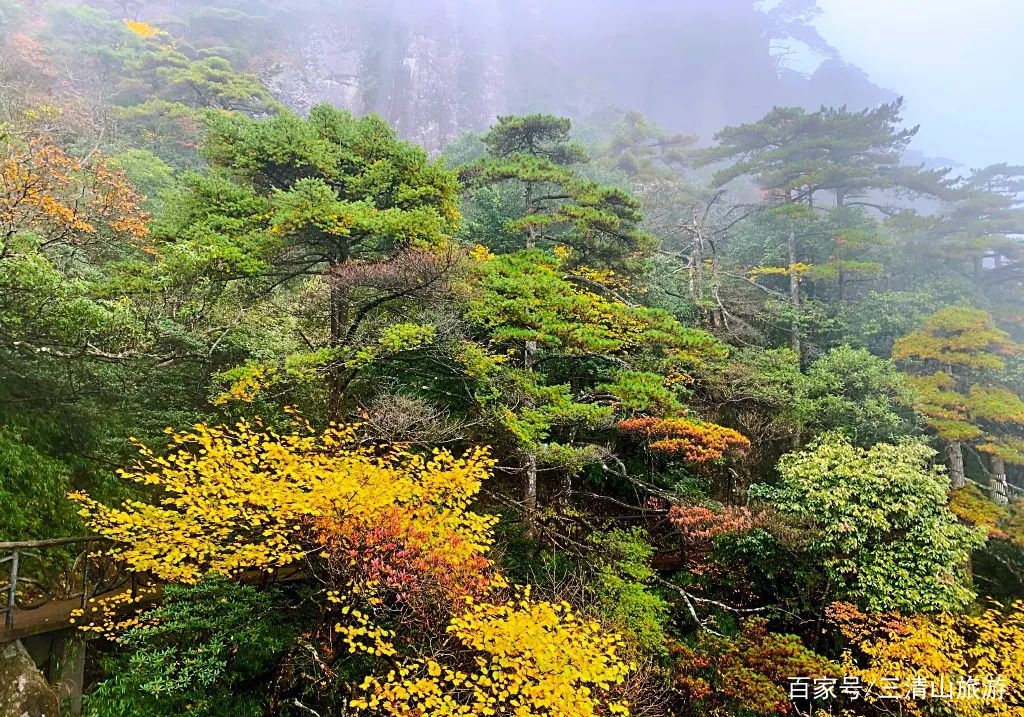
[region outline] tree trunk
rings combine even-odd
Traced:
[[[527,534],[532,536],[533,532],[532,527],[535,521],[537,511],[538,499],[537,470],[537,456],[535,451],[531,450],[524,457],[525,484],[524,489],[524,506],[526,513],[526,517],[531,527]],[[536,341],[526,341],[524,352],[524,368],[528,373],[533,371],[537,346]],[[527,183],[525,191],[526,214],[532,214],[532,185]],[[527,249],[535,248],[536,242],[535,228],[531,225],[527,230],[526,245]],[[532,401],[527,400],[526,404],[528,408],[533,408]]]
[[[348,313],[348,298],[343,288],[332,282],[330,290],[330,325],[329,344],[332,349],[340,347],[344,340],[349,320]],[[344,419],[344,401],[345,379],[342,366],[333,360],[328,369],[328,419],[340,422]]]
[[[537,456],[535,452],[531,451],[524,456],[525,481],[524,500],[524,506],[527,519],[531,525],[534,523],[537,511],[538,500],[537,471]]]
[[[949,471],[952,488],[956,489],[963,488],[966,484],[966,477],[964,467],[964,462],[962,444],[957,441],[952,441],[947,444],[946,449]]]
[[[712,312],[712,326],[715,328],[720,328],[725,326],[724,308],[718,297],[718,293],[721,282],[720,268],[717,253],[712,246],[711,265],[711,278],[712,290],[716,298],[716,302]]]
[[[703,240],[699,235],[694,244],[694,249],[691,258],[692,265],[691,274],[691,299],[698,304],[703,296],[704,288],[703,265]]]
[[[572,498],[572,475],[567,469],[563,475],[561,481],[561,487],[559,497],[559,508],[564,511],[570,506]]]
[[[789,293],[793,315],[791,327],[791,346],[797,358],[798,362],[802,364],[802,351],[799,324],[799,314],[801,305],[799,277],[795,268],[797,261],[797,251],[795,229],[791,223],[787,239],[787,254],[789,265]]]
[[[530,450],[525,457],[524,465],[525,473],[524,503],[527,520],[532,524],[535,519],[538,501],[537,496],[537,456],[535,451]],[[527,341],[524,350],[524,369],[529,372],[533,370],[537,345],[535,341]],[[533,401],[529,399],[524,404],[529,408],[534,408]]]
[[[992,455],[990,458],[990,469],[989,482],[990,496],[993,501],[1000,505],[1007,505],[1009,502],[1009,491],[1005,464],[1002,458]]]

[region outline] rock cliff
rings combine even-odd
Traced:
[[[700,134],[705,139],[726,124],[754,119],[776,104],[869,106],[892,96],[872,84],[859,69],[846,64],[812,29],[814,0],[793,0],[784,6],[805,9],[784,16],[761,10],[755,0],[646,0],[628,3],[614,0],[376,0],[150,0],[90,0],[85,3],[157,23],[201,49],[228,53],[240,67],[257,73],[282,101],[300,112],[323,100],[361,112],[380,112],[404,135],[436,151],[462,131],[484,129],[498,114],[542,111],[580,117],[611,106],[639,110],[675,131]],[[812,44],[826,62],[809,77],[784,68],[777,48],[795,37]]]

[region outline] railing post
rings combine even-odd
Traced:
[[[89,598],[88,587],[89,567],[90,547],[91,543],[87,541],[85,544],[85,549],[83,558],[82,583],[82,593],[81,606],[84,610],[86,606]]]
[[[14,612],[16,601],[16,596],[19,561],[20,549],[15,548],[10,556],[11,564],[9,578],[7,607],[5,615],[5,628],[8,630],[13,630]]]

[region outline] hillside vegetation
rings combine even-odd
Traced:
[[[93,601],[75,621],[96,637],[84,712],[97,717],[413,716],[776,715],[826,709],[836,715],[1024,716],[1024,243],[1024,167],[1000,164],[957,175],[904,161],[916,129],[903,124],[899,99],[870,107],[775,108],[756,121],[721,128],[706,147],[631,111],[607,110],[575,122],[550,114],[509,115],[451,142],[438,157],[402,137],[382,118],[320,103],[301,115],[289,109],[254,75],[235,69],[245,48],[93,8],[89,5],[0,2],[0,541],[95,535],[109,539],[109,556],[163,592],[148,609]],[[55,554],[32,577],[44,581],[64,557]]]

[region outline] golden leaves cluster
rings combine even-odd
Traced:
[[[159,455],[139,442],[140,460],[121,477],[153,488],[153,501],[130,500],[119,506],[106,506],[81,493],[73,495],[91,528],[114,543],[111,553],[132,569],[174,583],[194,583],[208,575],[283,568],[308,557],[329,584],[324,609],[343,650],[391,667],[382,677],[367,677],[352,706],[391,715],[542,715],[576,717],[628,713],[628,706],[614,695],[632,668],[620,655],[625,649],[622,638],[575,614],[568,604],[532,599],[527,587],[508,600],[501,596],[507,585],[485,558],[493,540],[494,517],[475,513],[470,506],[493,463],[486,449],[473,447],[459,458],[441,449],[425,455],[360,441],[354,426],[333,425],[318,433],[301,419],[282,434],[256,420],[228,427],[197,424],[188,433],[172,433],[168,450]],[[441,644],[417,650],[415,634],[445,624]],[[118,619],[105,621],[116,630],[134,623]]]
[[[575,717],[614,714],[629,715],[628,705],[611,697],[610,690],[621,684],[632,667],[618,654],[625,649],[621,636],[603,632],[600,625],[577,616],[568,604],[531,599],[528,587],[516,598],[501,604],[468,600],[466,612],[450,621],[446,631],[457,640],[454,656],[440,661],[431,656],[403,663],[383,679],[370,676],[361,684],[367,695],[352,702],[352,707],[396,716],[417,715],[444,717],[459,715],[493,715]]]
[[[141,199],[120,171],[112,169],[99,155],[87,161],[72,156],[43,138],[35,137],[25,142],[8,140],[0,153],[0,233],[9,236],[19,232],[32,232],[40,236],[43,243],[59,241],[73,245],[93,236],[103,227],[139,240],[148,233],[147,216],[140,209]]]
[[[854,643],[860,655],[856,662],[852,653],[846,656],[846,674],[859,675],[865,684],[877,684],[894,679],[901,685],[917,680],[937,684],[944,680],[946,685],[960,678],[1000,679],[1007,688],[1001,699],[979,699],[968,694],[954,693],[951,699],[920,701],[906,700],[899,703],[908,715],[931,714],[938,708],[945,708],[958,717],[1024,717],[1024,615],[1024,602],[1018,601],[1006,608],[998,605],[975,614],[958,614],[944,613],[906,617],[890,614],[865,615],[848,605],[838,604],[830,607],[830,617]],[[867,700],[878,703],[880,697],[868,694]]]
[[[493,518],[472,513],[468,505],[493,463],[484,449],[474,449],[458,458],[443,450],[428,456],[410,454],[398,448],[381,449],[357,443],[353,427],[333,425],[317,434],[300,423],[291,432],[280,434],[256,421],[223,428],[197,424],[190,433],[173,433],[167,455],[158,455],[140,443],[141,459],[121,477],[156,489],[158,496],[152,503],[132,499],[117,507],[100,504],[81,492],[70,496],[82,506],[80,512],[95,531],[114,542],[113,555],[135,571],[149,573],[167,582],[194,583],[209,573],[232,575],[251,569],[271,570],[287,566],[320,549],[312,535],[317,521],[329,518],[341,527],[350,524],[368,525],[394,519],[396,506],[419,527],[417,534],[434,549],[459,551],[452,561],[466,560],[490,547]]]

